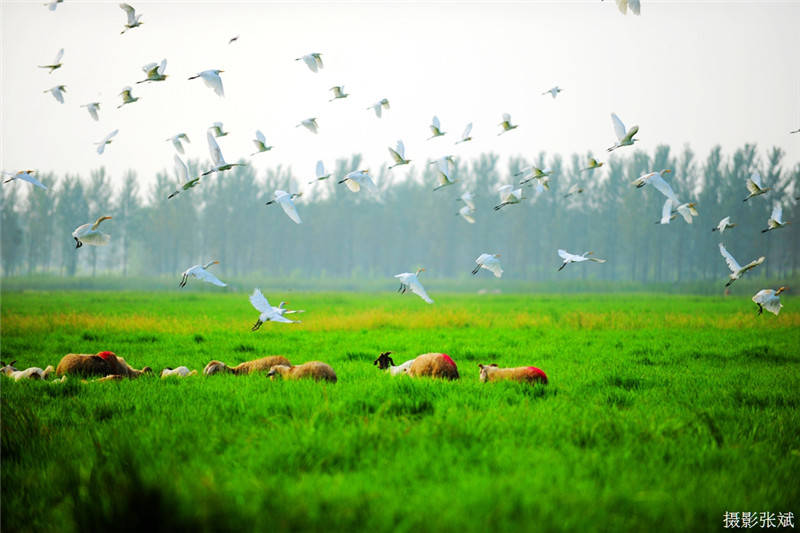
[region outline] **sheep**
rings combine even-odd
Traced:
[[[30,367],[24,370],[17,370],[14,366],[16,359],[7,365],[1,361],[2,368],[0,368],[1,373],[17,381],[21,379],[31,379],[46,380],[50,374],[54,372],[52,365],[48,365],[44,370],[38,367]]]
[[[131,378],[135,378],[147,373],[152,373],[152,369],[148,366],[140,370],[134,369],[122,358],[109,351],[102,351],[95,355],[87,354],[68,354],[63,357],[56,368],[56,375],[60,376],[68,374],[76,374],[88,376],[107,376],[116,375]]]
[[[454,380],[459,378],[457,367],[455,363],[447,354],[439,353],[427,353],[418,356],[414,359],[408,369],[407,374],[412,377],[423,376],[427,376]]]
[[[317,361],[312,361],[295,366],[281,365],[276,365],[269,371],[268,375],[272,381],[278,375],[287,380],[308,379],[313,379],[317,381],[329,381],[334,383],[337,381],[337,377],[332,367],[325,363]]]
[[[373,364],[378,366],[380,370],[389,370],[390,375],[394,376],[407,373],[408,370],[414,360],[414,359],[409,360],[398,366],[395,366],[394,362],[389,355],[393,352],[383,352],[374,362]]]
[[[480,371],[480,382],[507,380],[522,382],[548,384],[548,379],[545,373],[541,369],[532,366],[508,368],[499,368],[496,364],[484,365],[479,363]]]
[[[161,378],[170,377],[170,376],[183,377],[192,376],[197,374],[196,370],[190,370],[185,366],[180,366],[174,369],[168,367],[164,368],[161,373]]]
[[[234,367],[229,367],[224,363],[214,360],[209,362],[203,370],[203,374],[209,376],[218,373],[232,373],[236,375],[250,374],[256,372],[268,371],[274,366],[279,364],[281,365],[292,366],[286,357],[279,355],[277,356],[269,356],[241,363]]]

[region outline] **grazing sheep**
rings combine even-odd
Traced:
[[[455,363],[448,355],[441,353],[429,353],[420,355],[414,359],[408,369],[407,374],[412,377],[423,376],[427,376],[454,380],[459,378],[457,367]]]
[[[374,362],[373,364],[378,366],[382,370],[388,369],[391,375],[394,376],[407,373],[407,372],[414,360],[409,360],[398,366],[395,366],[394,362],[389,355],[393,352],[383,352]]]
[[[95,355],[87,354],[68,354],[63,357],[56,368],[56,375],[60,376],[68,374],[75,374],[87,376],[108,376],[117,375],[122,377],[135,378],[147,373],[152,373],[151,367],[145,367],[141,370],[137,370],[128,365],[123,358],[117,356],[112,352],[106,350]]]
[[[269,371],[268,375],[270,379],[274,379],[275,375],[279,375],[284,379],[288,380],[307,379],[313,379],[317,381],[329,381],[334,383],[337,381],[337,377],[332,367],[325,363],[317,361],[312,361],[296,366],[276,365]]]
[[[161,378],[169,377],[170,376],[183,377],[192,376],[197,374],[196,370],[190,370],[185,366],[180,366],[174,369],[168,367],[163,369],[161,373]]]
[[[212,375],[218,373],[232,373],[236,375],[240,375],[268,371],[275,365],[281,365],[292,366],[287,358],[283,356],[269,356],[258,359],[244,362],[234,367],[229,367],[224,363],[215,360],[208,363],[203,371],[203,375]]]
[[[495,364],[487,365],[479,364],[480,370],[480,382],[508,380],[522,382],[547,384],[548,380],[547,376],[541,369],[531,366],[526,367],[500,368]]]
[[[0,368],[0,373],[1,373],[17,381],[21,379],[33,379],[46,380],[50,374],[54,372],[52,365],[48,365],[44,370],[38,367],[30,367],[24,370],[18,370],[13,366],[16,362],[16,359],[7,365],[1,361],[2,368]]]

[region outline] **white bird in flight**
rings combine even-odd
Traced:
[[[475,210],[474,197],[470,191],[465,191],[456,201],[461,201],[465,203],[468,208],[473,211]]]
[[[437,116],[433,116],[431,125],[429,126],[433,135],[427,139],[429,140],[441,136],[445,135],[447,133],[442,131],[441,130],[440,122]]]
[[[482,253],[475,261],[477,265],[472,271],[472,275],[476,275],[481,268],[486,269],[493,273],[495,277],[500,278],[504,274],[499,260],[500,254],[494,254]]]
[[[662,218],[656,223],[663,224],[669,224],[669,221],[676,218],[679,213],[687,223],[692,224],[694,220],[691,218],[699,215],[699,214],[694,203],[685,203],[677,206],[673,212],[672,207],[674,203],[673,199],[667,198],[662,208]]]
[[[676,207],[681,204],[671,186],[663,179],[662,174],[673,172],[670,169],[664,169],[657,172],[652,172],[642,175],[631,183],[637,188],[641,188],[648,183],[673,202]]]
[[[140,19],[142,15],[136,15],[135,10],[132,6],[126,3],[120,3],[119,7],[125,11],[127,16],[127,20],[123,30],[122,30],[120,34],[124,34],[127,30],[132,29],[141,25]]]
[[[325,170],[324,165],[322,160],[318,160],[316,164],[315,174],[316,175],[314,180],[307,182],[310,184],[312,184],[329,178],[331,175],[330,173],[326,173]]]
[[[727,229],[734,228],[736,224],[730,222],[730,216],[727,216],[720,221],[716,227],[710,231],[719,231],[721,235]]]
[[[329,89],[333,92],[333,98],[330,99],[331,102],[337,99],[347,98],[349,94],[344,92],[344,86],[334,86]]]
[[[318,131],[318,125],[316,121],[316,117],[305,119],[295,126],[298,127],[303,126],[311,132],[317,135]]]
[[[50,2],[42,5],[46,6],[50,11],[55,11],[59,3],[63,3],[64,0],[54,0]]]
[[[377,117],[380,118],[382,117],[382,109],[390,109],[390,104],[388,99],[384,98],[369,106],[371,107],[365,108],[368,110],[372,109]]]
[[[777,316],[779,313],[782,306],[779,296],[787,287],[781,287],[777,290],[771,289],[764,289],[759,291],[752,297],[752,301],[758,305],[758,315],[762,314],[764,309],[766,309]]]
[[[581,255],[572,254],[562,249],[558,249],[558,254],[564,261],[558,269],[558,271],[562,270],[564,267],[570,263],[577,262],[592,261],[598,263],[605,263],[607,260],[594,257],[587,257],[593,254],[591,251],[585,252]]]
[[[345,183],[348,188],[353,192],[358,192],[363,184],[370,192],[377,193],[378,191],[377,187],[368,173],[368,170],[357,170],[349,173],[341,180],[337,183]]]
[[[312,72],[318,72],[318,70],[324,68],[323,62],[321,58],[322,53],[311,53],[302,56],[296,59],[296,61],[302,60]]]
[[[721,254],[725,260],[727,265],[731,272],[729,281],[724,285],[727,287],[737,280],[746,272],[766,261],[764,256],[762,256],[757,259],[752,261],[744,266],[740,266],[733,256],[728,252],[722,243],[719,243],[719,249]]]
[[[408,164],[412,160],[408,159],[405,159],[405,152],[404,145],[401,139],[397,141],[396,149],[388,148],[388,150],[393,159],[395,163],[387,168],[391,169],[395,167]]]
[[[761,230],[762,234],[772,230],[782,228],[791,223],[790,221],[783,222],[782,217],[782,207],[780,203],[776,203],[773,208],[772,212],[767,222],[768,226],[766,229]]]
[[[227,136],[229,132],[225,132],[223,128],[223,122],[215,122],[207,129],[210,131],[217,137]]]
[[[301,224],[302,221],[298,214],[295,206],[293,202],[293,199],[302,195],[302,193],[294,193],[290,194],[282,190],[276,190],[274,193],[274,199],[267,202],[265,205],[269,205],[277,203],[283,210],[289,218],[297,224]]]
[[[63,95],[66,91],[66,85],[58,85],[42,92],[46,93],[48,92],[60,103],[64,104],[64,97]]]
[[[460,139],[455,142],[455,144],[471,141],[473,139],[470,135],[472,128],[472,122],[471,122],[469,123],[468,123],[464,130]]]
[[[49,73],[51,73],[62,66],[61,60],[63,56],[64,52],[64,48],[61,48],[58,52],[53,62],[47,65],[39,65],[38,68],[44,68],[49,69]]]
[[[571,185],[567,192],[563,197],[566,198],[573,195],[582,193],[584,189],[581,187],[576,183]]]
[[[189,179],[189,174],[187,166],[177,154],[174,154],[175,171],[178,179],[178,188],[168,196],[168,200],[178,195],[180,192],[189,190],[198,184],[200,180],[200,177],[196,177],[192,179]]]
[[[261,131],[257,129],[256,134],[256,139],[253,140],[257,151],[250,155],[255,155],[259,153],[269,151],[274,147],[267,145],[265,137]]]
[[[97,153],[101,155],[104,153],[105,147],[106,145],[111,143],[114,136],[116,136],[119,130],[115,129],[107,135],[100,141],[96,143],[97,147]]]
[[[168,77],[165,73],[167,61],[165,57],[160,64],[154,63],[150,63],[142,67],[142,69],[146,74],[146,79],[135,82],[138,83],[164,81]]]
[[[188,136],[184,133],[179,133],[165,140],[172,143],[177,152],[181,154],[185,154],[184,149],[182,142],[183,141],[190,143]]]
[[[204,265],[197,264],[189,268],[183,272],[179,287],[183,288],[190,277],[216,285],[217,286],[224,287],[227,285],[207,270],[209,268],[213,265],[219,264],[219,261],[213,260]]]
[[[549,169],[543,170],[534,166],[527,167],[515,173],[515,177],[523,176],[520,181],[520,185],[524,185],[534,180],[539,181],[539,184],[547,188],[549,188],[547,177],[549,177],[553,172]]]
[[[754,171],[751,175],[746,181],[746,186],[750,194],[742,201],[746,201],[753,197],[757,196],[762,195],[771,190],[771,188],[769,187],[764,188],[761,177],[758,171]]]
[[[524,199],[523,193],[521,188],[514,189],[512,185],[508,184],[497,186],[497,192],[499,193],[501,202],[498,205],[494,206],[494,210],[498,210],[507,205],[516,204],[520,203],[522,199]]]
[[[418,279],[418,275],[426,269],[422,268],[418,268],[416,273],[409,273],[407,272],[395,275],[394,277],[399,279],[401,284],[398,292],[404,294],[409,290],[419,296],[425,301],[431,305],[434,301],[428,296],[424,288]]]
[[[474,224],[475,220],[472,215],[474,213],[474,209],[470,209],[469,205],[464,205],[458,211],[457,215],[459,215],[470,224]]]
[[[20,180],[28,182],[37,187],[47,190],[46,186],[32,176],[35,171],[33,170],[23,170],[15,173],[3,172],[3,176],[8,178],[4,180],[4,184],[14,180]]]
[[[235,166],[247,166],[242,163],[227,163],[225,161],[220,148],[216,141],[212,131],[207,131],[207,139],[210,153],[214,166],[214,167],[202,174],[204,176],[213,172],[220,172],[229,170]]]
[[[504,113],[502,117],[504,119],[498,124],[502,127],[502,131],[498,135],[502,134],[518,127],[518,125],[511,124],[511,118],[509,113]]]
[[[98,112],[100,107],[100,102],[91,102],[86,104],[81,105],[81,107],[86,107],[90,115],[95,121],[99,121],[99,116]]]
[[[455,184],[455,180],[450,177],[449,162],[453,160],[448,156],[443,156],[438,161],[437,169],[435,172],[438,185],[433,190],[435,191],[447,186]]]
[[[549,89],[542,93],[542,95],[550,94],[554,100],[558,94],[564,90],[557,86],[554,87],[550,89]]]
[[[635,15],[640,15],[640,0],[616,0],[617,7],[622,14],[627,14],[627,9],[630,8],[631,12]]]
[[[98,226],[105,220],[113,219],[111,216],[101,216],[93,223],[84,224],[76,228],[72,233],[72,235],[76,242],[76,248],[79,248],[85,244],[87,245],[98,246],[107,245],[110,241],[110,235],[98,231]]]
[[[252,326],[251,331],[255,331],[259,329],[263,323],[269,321],[287,323],[299,323],[299,321],[293,321],[283,316],[287,311],[280,312],[280,308],[276,308],[270,305],[268,301],[261,292],[257,287],[248,299],[256,310],[260,312],[257,322]]]
[[[581,172],[586,171],[592,171],[603,166],[604,164],[603,162],[599,162],[594,158],[589,158],[588,165],[588,166],[582,169],[581,168]]]
[[[133,97],[131,92],[133,90],[130,86],[126,86],[118,96],[122,96],[123,102],[117,106],[118,109],[127,104],[130,104],[138,101],[139,97]]]
[[[198,78],[201,78],[208,87],[212,88],[217,95],[224,98],[224,90],[222,81],[220,75],[225,70],[215,69],[211,69],[200,72],[193,76],[188,78],[190,80]]]
[[[638,125],[633,126],[628,130],[626,130],[625,126],[619,117],[615,113],[611,113],[611,117],[615,133],[618,140],[613,146],[606,150],[610,152],[618,148],[625,146],[632,146],[639,139],[634,139],[634,136],[638,133],[639,127]]]

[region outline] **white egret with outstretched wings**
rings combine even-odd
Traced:
[[[764,289],[759,291],[752,297],[752,301],[758,305],[758,315],[762,314],[764,309],[768,310],[777,316],[779,313],[782,306],[779,295],[787,288],[785,287],[781,287],[777,290],[771,289]]]
[[[629,129],[626,129],[624,124],[621,120],[615,113],[611,113],[611,117],[615,133],[618,140],[613,146],[607,149],[609,152],[621,147],[634,145],[633,144],[639,140],[633,137],[638,133],[639,127],[638,125],[633,126]]]
[[[562,264],[558,269],[558,271],[562,270],[566,265],[571,263],[578,262],[590,261],[598,263],[605,263],[607,260],[594,257],[588,257],[594,253],[590,251],[585,252],[581,255],[572,254],[562,249],[558,249],[558,254],[563,260]]]
[[[409,273],[407,272],[395,275],[394,277],[399,279],[401,283],[398,292],[404,294],[409,290],[416,294],[429,304],[433,304],[433,301],[427,294],[424,288],[418,279],[418,275],[426,269],[419,267],[415,273]]]
[[[113,219],[111,216],[101,216],[93,223],[84,224],[78,227],[73,231],[72,235],[76,242],[76,248],[79,248],[85,244],[87,245],[98,246],[107,245],[110,241],[110,236],[99,231],[98,226],[105,220]]]
[[[224,88],[220,74],[225,70],[215,69],[210,69],[198,73],[194,76],[187,78],[190,80],[198,78],[201,78],[208,87],[212,88],[217,95],[224,98]]]
[[[299,323],[299,321],[294,321],[284,317],[284,313],[280,312],[278,308],[271,306],[266,298],[257,287],[248,299],[256,310],[260,312],[257,322],[252,326],[251,331],[255,331],[260,328],[263,323],[269,321],[287,323]]]
[[[179,287],[183,288],[190,277],[213,284],[222,287],[228,286],[207,270],[209,268],[213,265],[219,264],[219,261],[214,260],[202,265],[198,264],[189,268],[183,272]]]
[[[764,255],[743,266],[740,266],[733,256],[729,253],[722,243],[719,243],[719,249],[721,254],[725,260],[728,267],[731,272],[729,281],[724,285],[727,287],[742,276],[746,272],[766,261]]]
[[[504,274],[499,260],[500,254],[494,254],[482,253],[475,261],[477,265],[473,270],[471,274],[476,275],[481,268],[486,269],[493,273],[495,277],[500,278]]]

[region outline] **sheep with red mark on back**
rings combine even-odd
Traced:
[[[408,368],[407,373],[410,377],[417,377],[424,376],[437,378],[450,379],[450,380],[459,379],[459,375],[456,364],[451,357],[443,353],[426,353],[416,357]]]
[[[103,351],[96,354],[68,354],[63,357],[56,368],[56,375],[108,376],[115,375],[130,378],[136,378],[146,373],[152,373],[152,369],[148,366],[140,370],[135,369],[128,364],[124,359],[109,351]]]
[[[548,380],[547,376],[541,369],[531,366],[523,367],[501,368],[494,364],[487,365],[479,364],[480,370],[480,382],[490,382],[506,380],[530,383],[532,384],[537,383],[547,384]]]

